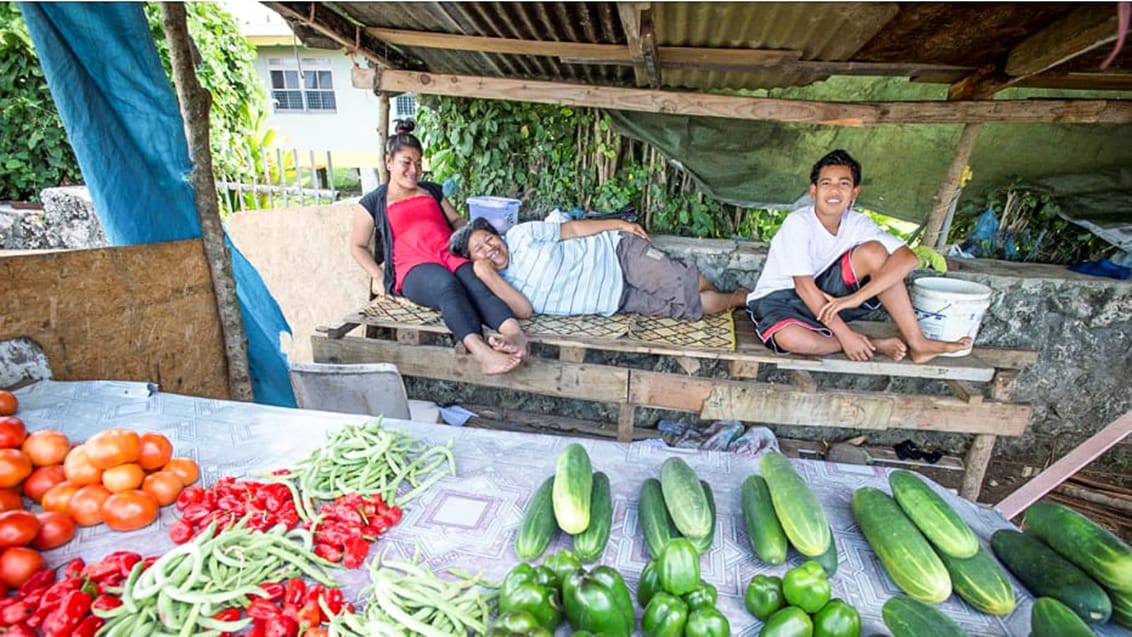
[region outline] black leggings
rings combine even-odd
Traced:
[[[415,303],[440,311],[445,324],[459,343],[466,336],[472,333],[482,335],[482,325],[486,324],[497,331],[504,321],[514,318],[510,308],[501,300],[475,275],[471,262],[461,265],[453,274],[437,262],[415,265],[406,275],[402,284],[402,294]]]

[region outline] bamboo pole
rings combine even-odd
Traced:
[[[229,391],[231,399],[251,401],[253,397],[247,353],[247,344],[231,266],[231,259],[224,241],[224,232],[220,218],[209,145],[209,111],[212,97],[200,84],[194,72],[193,47],[188,31],[184,5],[176,3],[161,3],[162,20],[169,49],[173,78],[184,122],[192,163],[192,182],[204,249],[212,280],[226,353]]]
[[[378,123],[377,127],[378,145],[378,176],[381,184],[388,184],[389,180],[389,173],[386,165],[385,150],[387,141],[389,136],[389,120],[390,106],[389,93],[385,91],[375,91],[378,98]]]
[[[934,199],[934,207],[926,222],[925,231],[922,241],[922,245],[929,246],[936,246],[949,209],[961,186],[961,182],[964,169],[968,164],[975,144],[982,127],[982,123],[970,123],[964,125],[946,177]]]

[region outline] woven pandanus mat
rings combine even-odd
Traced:
[[[640,341],[700,349],[712,349],[726,351],[734,351],[736,346],[734,321],[732,312],[723,312],[718,314],[706,316],[696,321],[681,320],[664,317],[652,317],[635,315],[629,331],[629,338]]]
[[[623,314],[617,314],[609,317],[597,315],[563,316],[537,314],[530,318],[519,321],[525,331],[530,335],[572,337],[581,336],[598,339],[616,339],[629,333],[634,316]]]
[[[441,314],[437,311],[414,303],[406,298],[386,295],[375,298],[369,305],[362,309],[361,314],[381,324],[388,323],[422,326],[443,325]]]

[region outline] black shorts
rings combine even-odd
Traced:
[[[755,325],[756,333],[762,342],[779,354],[789,353],[779,348],[774,338],[776,332],[790,325],[798,325],[830,337],[833,333],[819,321],[793,288],[773,292],[748,303],[748,311]],[[851,262],[852,248],[844,254],[824,271],[815,277],[815,283],[820,290],[835,297],[843,297],[855,292],[868,282],[869,276],[858,281]],[[861,318],[878,309],[881,304],[874,296],[859,307],[843,310],[839,314],[840,318],[847,322]]]

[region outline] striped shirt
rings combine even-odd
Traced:
[[[608,231],[589,236],[561,240],[560,224],[534,221],[513,226],[503,237],[509,249],[509,266],[499,274],[530,301],[534,312],[543,314],[564,315],[598,314],[608,316],[614,314],[619,308],[625,280],[616,254],[621,232]]]

